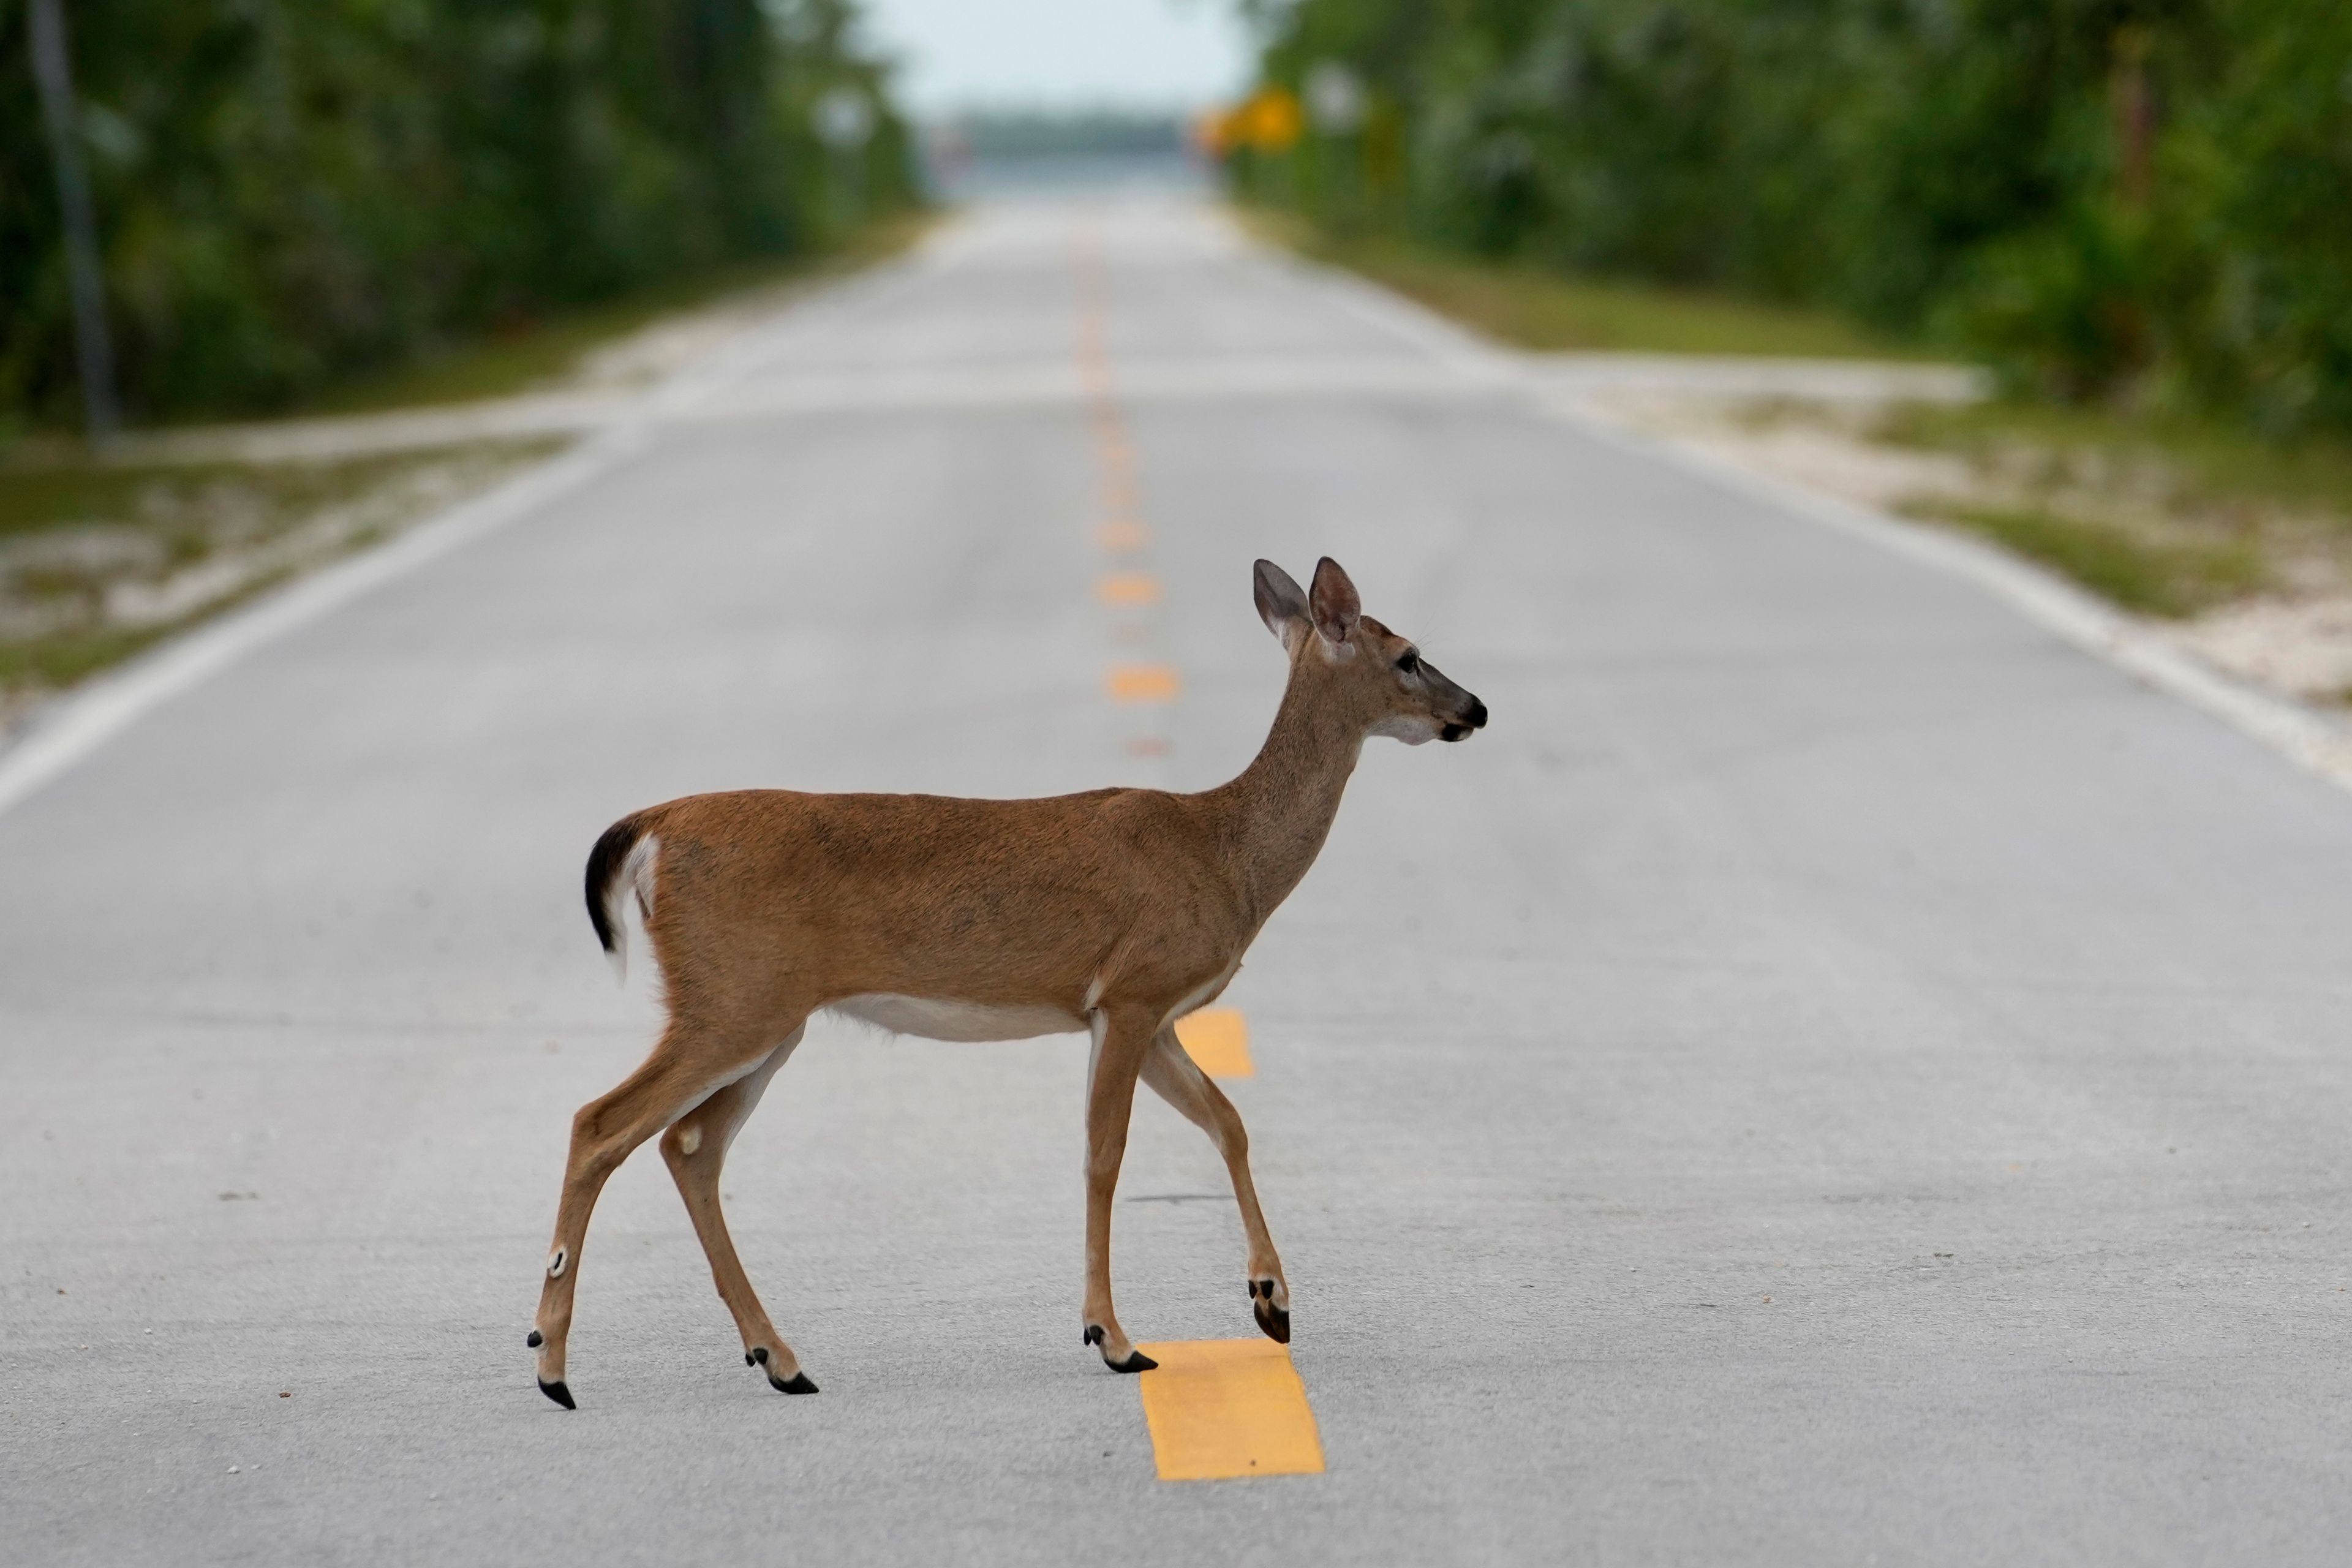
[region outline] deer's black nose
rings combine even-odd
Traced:
[[[1483,701],[1474,699],[1470,710],[1465,717],[1464,721],[1473,729],[1485,728],[1488,719],[1488,710]]]

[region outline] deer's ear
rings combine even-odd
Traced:
[[[1333,560],[1326,556],[1318,562],[1308,599],[1313,624],[1318,631],[1333,644],[1345,643],[1361,615],[1360,601],[1357,590],[1344,570]]]
[[[1260,559],[1255,563],[1254,583],[1255,606],[1267,627],[1286,647],[1291,647],[1293,638],[1311,624],[1307,595],[1288,574],[1270,561]]]

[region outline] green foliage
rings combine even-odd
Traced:
[[[1296,89],[1319,61],[1343,61],[1370,88],[1373,114],[1360,133],[1312,135],[1289,155],[1252,148],[1234,160],[1235,182],[1255,198],[1296,205],[1330,226],[1397,227],[1424,240],[1580,273],[1701,285],[1830,306],[1896,333],[1929,336],[1993,358],[2017,383],[2070,398],[2190,403],[2245,411],[2269,427],[2352,426],[2352,8],[2340,0],[1300,0],[1255,7],[1267,34],[1265,79]],[[1346,163],[1376,184],[1382,124],[1395,149],[1391,195],[1339,208],[1324,195],[1350,183],[1306,174]]]
[[[68,10],[126,403],[147,416],[280,406],[357,369],[398,362],[453,335],[514,322],[736,258],[786,254],[817,242],[839,208],[831,186],[839,166],[812,138],[809,111],[825,89],[849,82],[882,100],[878,68],[849,47],[850,0],[77,0]],[[24,6],[0,7],[0,414],[59,420],[72,406],[72,352],[48,155],[29,82]],[[908,197],[903,128],[886,111],[857,176],[873,206]]]

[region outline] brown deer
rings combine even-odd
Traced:
[[[624,898],[634,892],[665,983],[668,1023],[648,1058],[613,1090],[576,1112],[551,1257],[530,1344],[542,1392],[569,1409],[565,1351],[586,1224],[603,1184],[631,1151],[656,1133],[747,1354],[780,1392],[817,1391],[770,1321],[740,1266],[720,1212],[719,1174],[728,1146],[820,1008],[932,1039],[990,1040],[1089,1030],[1084,1339],[1115,1372],[1150,1370],[1114,1314],[1109,1271],[1111,1207],[1138,1077],[1210,1135],[1226,1162],[1247,1235],[1246,1282],[1259,1328],[1288,1342],[1290,1294],[1255,1192],[1241,1118],[1176,1040],[1174,1022],[1219,995],[1267,918],[1305,875],[1322,846],[1366,737],[1460,741],[1487,721],[1485,704],[1422,659],[1411,643],[1363,614],[1348,574],[1326,557],[1307,593],[1271,562],[1255,563],[1255,605],[1289,656],[1288,682],[1268,740],[1237,779],[1199,795],[1120,787],[1029,801],[752,791],[689,796],[625,816],[597,840],[585,868],[588,913],[606,952],[625,962]]]

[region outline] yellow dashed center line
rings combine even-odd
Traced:
[[[1322,1473],[1325,1466],[1315,1417],[1286,1348],[1263,1339],[1155,1343],[1140,1347],[1160,1364],[1139,1377],[1140,1396],[1161,1480],[1186,1480]],[[1164,592],[1147,555],[1152,538],[1145,520],[1135,444],[1118,407],[1108,354],[1105,282],[1098,254],[1089,239],[1078,248],[1078,363],[1087,395],[1101,509],[1093,537],[1112,568],[1096,580],[1096,597],[1112,610],[1111,641],[1130,647],[1135,662],[1114,663],[1106,674],[1110,700],[1127,705],[1169,704],[1178,697],[1181,679],[1173,664],[1146,661],[1157,645],[1155,610]],[[1177,1021],[1177,1039],[1197,1066],[1213,1078],[1231,1079],[1254,1077],[1246,1021],[1236,1008],[1206,1007]],[[1165,710],[1143,707],[1123,745],[1130,757],[1167,757],[1171,749]]]
[[[1160,1365],[1140,1374],[1140,1395],[1160,1480],[1188,1480],[1322,1473],[1325,1466],[1317,1424],[1286,1348],[1264,1339],[1150,1343],[1138,1347]]]
[[[1177,1021],[1175,1031],[1180,1044],[1201,1069],[1213,1078],[1234,1079],[1254,1077],[1254,1064],[1249,1050],[1247,1027],[1244,1016],[1237,1008],[1204,1008]]]
[[[1180,682],[1176,672],[1171,667],[1161,664],[1115,665],[1108,674],[1108,693],[1115,701],[1133,703],[1171,701],[1178,695]]]
[[[1146,605],[1156,603],[1161,595],[1159,581],[1148,573],[1129,572],[1109,574],[1098,579],[1096,595],[1106,604],[1117,606]]]

